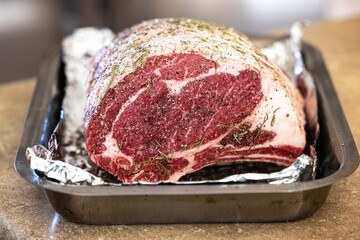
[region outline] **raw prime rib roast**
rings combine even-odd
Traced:
[[[87,149],[90,157],[96,164],[125,182],[141,181],[156,182],[165,180],[178,181],[180,177],[212,164],[239,161],[254,161],[269,162],[285,166],[292,164],[298,156],[302,154],[305,144],[303,101],[298,91],[282,71],[265,57],[247,37],[233,30],[220,25],[188,19],[157,19],[144,22],[121,32],[111,44],[105,47],[96,55],[89,83],[84,126]]]

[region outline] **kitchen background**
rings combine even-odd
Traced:
[[[360,0],[296,0],[292,1],[284,0],[229,0],[225,1],[217,0],[124,0],[117,1],[113,0],[66,0],[62,1],[32,0],[0,0],[0,83],[8,82],[14,80],[27,78],[36,75],[42,57],[48,49],[60,42],[63,37],[72,32],[75,28],[83,26],[106,26],[117,32],[128,26],[146,19],[165,17],[186,17],[212,21],[227,25],[247,34],[265,34],[276,29],[285,29],[297,20],[308,19],[314,21],[322,21],[332,19],[348,18],[360,14]]]

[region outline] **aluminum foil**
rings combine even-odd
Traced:
[[[290,36],[281,40],[275,42],[270,46],[261,49],[264,54],[271,60],[277,64],[287,74],[290,79],[299,89],[305,101],[305,107],[306,121],[307,141],[310,145],[314,143],[319,133],[318,116],[317,101],[315,84],[311,74],[306,70],[301,50],[302,45],[301,38],[305,27],[311,23],[308,21],[304,21],[300,22],[296,22],[290,29]]]
[[[30,168],[39,172],[47,177],[47,178],[55,180],[62,184],[87,185],[101,185],[105,183],[101,178],[95,176],[84,170],[80,168],[64,162],[57,160],[52,160],[52,152],[40,145],[37,145],[31,148],[27,148],[26,152],[26,156],[30,163]]]
[[[249,173],[230,175],[218,180],[185,181],[173,182],[166,181],[155,183],[144,182],[124,183],[114,183],[104,180],[105,171],[96,166],[87,155],[84,138],[82,131],[83,118],[82,111],[85,99],[85,87],[87,75],[86,71],[90,66],[92,58],[98,50],[112,40],[114,35],[109,29],[83,28],[79,29],[63,40],[63,53],[66,66],[67,85],[66,92],[63,102],[63,117],[49,141],[49,150],[39,145],[27,148],[26,156],[30,163],[30,167],[39,174],[63,184],[74,185],[130,185],[185,184],[224,183],[232,182],[241,183],[258,183],[281,184],[311,180],[315,178],[317,158],[315,149],[311,146],[314,142],[318,133],[317,106],[315,86],[310,73],[306,71],[301,52],[301,36],[306,22],[295,23],[291,29],[290,37],[275,41],[272,45],[262,49],[263,53],[271,60],[278,64],[280,68],[284,70],[291,80],[297,85],[305,99],[305,111],[307,118],[307,145],[305,153],[298,158],[292,165],[280,171],[269,173]]]
[[[290,166],[281,171],[267,174],[255,173],[249,173],[232,175],[219,180],[187,181],[174,182],[166,181],[156,182],[158,183],[144,182],[118,183],[116,184],[107,182],[80,168],[59,160],[53,160],[51,151],[39,145],[27,149],[26,154],[27,159],[31,162],[30,167],[44,175],[50,179],[55,180],[61,184],[86,185],[116,185],[120,186],[139,185],[155,185],[164,184],[189,185],[215,183],[258,183],[281,184],[310,180],[314,178],[314,164],[316,160],[316,156],[310,156],[303,154]]]

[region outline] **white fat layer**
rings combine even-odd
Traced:
[[[136,178],[144,173],[144,170],[142,170],[137,173],[131,176],[131,179],[136,179]]]
[[[195,78],[194,77],[188,78],[181,80],[160,80],[166,84],[168,89],[170,93],[171,94],[175,95],[181,93],[182,88],[191,82],[195,82],[200,79],[213,75],[217,73],[226,73],[231,74],[235,76],[239,74],[239,72],[246,69],[246,65],[242,64],[239,64],[239,62],[229,61],[225,63],[223,63],[220,67],[215,70],[214,68],[210,69],[209,70],[208,72],[200,75]]]
[[[129,105],[130,105],[137,99],[139,95],[145,91],[145,88],[140,89],[137,93],[136,93],[130,97],[129,98],[122,106],[117,115],[116,118],[115,123],[120,117],[120,116]]]
[[[169,94],[174,95],[179,94],[184,86],[188,84],[189,82],[193,80],[194,79],[184,79],[183,81],[171,80],[160,80],[164,82],[165,82],[169,91]]]
[[[106,135],[106,139],[104,142],[106,149],[101,155],[103,156],[113,158],[111,159],[116,159],[116,157],[122,157],[128,160],[130,164],[129,166],[133,164],[133,158],[130,156],[128,156],[121,152],[121,150],[117,143],[116,138],[115,140],[112,136],[112,132],[111,132]]]
[[[173,173],[168,180],[171,181],[178,181],[181,177],[190,172],[193,172],[193,167],[196,163],[194,157],[195,159],[195,155],[191,155],[187,157],[183,157],[187,160],[188,160],[189,164],[184,168],[179,171]]]
[[[202,151],[210,147],[216,146],[228,133],[229,131],[225,132],[227,133],[221,135],[217,138],[213,140],[206,143],[207,144],[202,144],[198,147],[193,147],[183,151],[179,151],[174,153],[173,156],[175,158],[189,158],[189,156],[193,156],[197,153]]]
[[[305,133],[304,129],[299,126],[300,125],[296,110],[293,106],[286,90],[281,86],[279,82],[273,79],[264,79],[269,77],[265,71],[262,75],[262,90],[264,97],[259,106],[255,109],[251,115],[247,117],[244,121],[253,123],[251,131],[262,125],[262,130],[271,131],[277,133],[274,139],[261,145],[257,145],[257,147],[265,147],[286,145],[290,145],[293,147],[303,148],[305,145],[305,138],[303,137]]]
[[[257,160],[255,159],[250,157],[248,158],[241,159],[241,161],[233,161],[236,162],[254,162]],[[284,161],[277,161],[276,164],[282,166],[288,166],[288,162]],[[274,160],[265,158],[260,160],[262,161],[260,162],[265,162],[274,163]]]
[[[243,155],[239,154],[237,157],[237,155],[233,155],[223,156],[219,157],[219,159],[238,159],[239,157],[254,158],[260,158],[258,159],[266,158],[271,159],[275,158],[281,160],[288,160],[289,158],[282,156],[280,156],[272,154],[255,154]]]

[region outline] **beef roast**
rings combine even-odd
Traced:
[[[96,55],[89,84],[84,126],[87,149],[90,157],[97,165],[116,176],[123,182],[143,181],[154,182],[165,180],[176,181],[182,176],[212,164],[239,161],[257,161],[270,162],[286,166],[292,164],[297,157],[302,154],[305,144],[303,101],[297,90],[281,70],[266,58],[244,35],[223,26],[189,19],[156,19],[139,24],[121,32],[113,42],[104,48]]]

